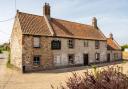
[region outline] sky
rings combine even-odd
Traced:
[[[98,21],[98,25],[101,30],[105,35],[107,37],[109,37],[109,33],[113,33],[114,37],[114,38],[120,45],[127,44],[128,42],[128,4],[128,0],[1,0],[0,5],[0,45],[1,44],[5,42],[8,42],[10,38],[10,35],[12,31],[14,20],[15,19],[8,20],[10,21],[1,22],[1,21],[6,20],[12,18],[14,18],[16,14],[16,9],[20,10],[18,11],[34,14],[39,15],[43,15],[43,6],[45,2],[49,3],[51,7],[51,15],[52,17],[62,19],[71,21],[76,22],[87,24],[91,24],[92,17],[96,17]],[[15,6],[15,1],[16,1],[16,5]]]

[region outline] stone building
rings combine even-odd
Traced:
[[[116,61],[120,59],[122,59],[122,53],[120,45],[114,40],[113,35],[111,32],[109,39],[108,37],[107,40],[107,51],[108,49],[107,54],[107,60],[110,61]]]
[[[43,16],[41,16],[20,12],[18,10],[15,19],[11,36],[11,63],[17,67],[26,71],[36,71],[40,70],[57,68],[74,66],[81,65],[88,65],[94,63],[98,63],[107,62],[107,56],[109,52],[111,56],[111,50],[107,51],[107,44],[108,42],[106,37],[105,36],[98,27],[97,24],[97,19],[94,17],[92,20],[92,25],[88,25],[69,21],[53,18],[51,16],[50,7],[48,3],[45,3],[44,7],[43,8]],[[119,59],[121,59],[120,52],[118,58]],[[121,52],[120,50],[117,51]]]

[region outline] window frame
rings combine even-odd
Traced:
[[[118,60],[118,53],[114,53],[114,60]]]
[[[84,47],[88,47],[89,45],[89,41],[88,40],[84,40]]]
[[[73,54],[68,54],[68,64],[70,65],[74,65],[75,63],[75,55]],[[71,58],[70,59],[70,57],[71,57]]]
[[[41,59],[40,60],[41,56],[39,55],[35,55],[33,58],[33,65],[40,65]],[[36,58],[37,58],[37,59],[36,60]]]
[[[100,53],[95,53],[95,59],[96,61],[100,61]]]
[[[61,41],[59,40],[52,40],[51,43],[51,49],[54,50],[61,50]],[[55,45],[56,43],[56,47]],[[53,44],[54,44],[54,45],[53,46]]]
[[[68,48],[72,48],[73,49],[75,45],[74,39],[68,39]]]
[[[41,41],[40,43],[41,39],[40,36],[34,36],[33,39],[33,47],[36,48],[40,48],[41,46]],[[35,38],[38,38],[38,46],[34,44],[37,44],[35,42]]]
[[[99,40],[95,40],[95,49],[99,49],[100,47],[100,41]]]

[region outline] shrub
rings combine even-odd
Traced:
[[[128,44],[124,44],[126,45],[121,46],[122,51],[124,51],[125,48],[128,48]]]
[[[3,53],[1,49],[0,50],[0,54]]]
[[[73,76],[67,79],[69,80],[66,82],[66,86],[62,86],[61,84],[61,89],[128,89],[128,76],[122,73],[122,68],[120,67],[108,67],[107,69],[103,69],[99,71],[96,72],[97,76],[96,76],[91,72],[85,72],[83,76],[78,75],[77,73],[73,73]]]
[[[10,58],[10,51],[9,51],[7,63],[6,64],[7,68],[13,68],[14,66],[9,62],[11,61]]]

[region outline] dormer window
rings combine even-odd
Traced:
[[[51,49],[53,50],[57,50],[61,49],[61,41],[59,40],[52,40],[51,45]]]
[[[98,49],[99,49],[100,45],[100,41],[96,40],[95,43],[95,48]]]
[[[70,48],[74,48],[74,40],[73,39],[69,39],[68,42],[68,47]]]
[[[34,48],[40,48],[40,37],[36,36],[37,37],[34,37],[33,43],[34,45],[33,44]]]

